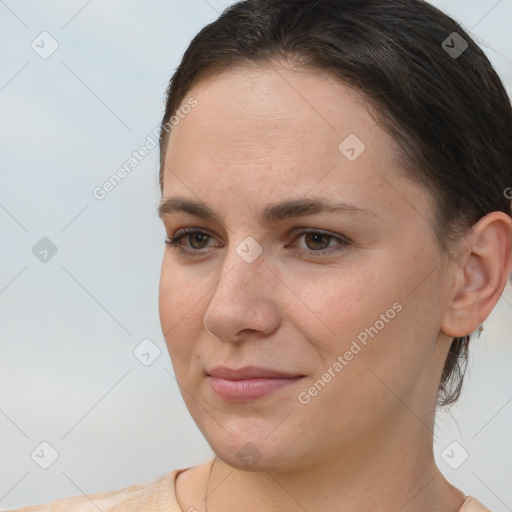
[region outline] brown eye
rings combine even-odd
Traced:
[[[171,247],[178,250],[185,255],[204,255],[205,251],[202,250],[208,248],[208,243],[212,237],[212,236],[207,233],[191,228],[186,228],[181,230],[180,230],[172,237],[167,237],[165,243]],[[185,239],[185,243],[181,243],[182,239]]]
[[[326,249],[329,245],[329,243],[333,236],[322,233],[316,232],[310,232],[305,234],[305,238],[304,239],[309,249],[314,250],[321,250]]]
[[[346,248],[351,242],[347,239],[341,236],[328,233],[314,229],[304,230],[304,229],[297,234],[294,241],[304,238],[303,247],[298,246],[298,250],[311,256],[323,256],[329,254],[333,254]],[[173,237],[169,237],[164,241],[167,245],[180,251],[181,254],[188,256],[203,256],[209,253],[205,249],[209,248],[208,244],[213,237],[209,233],[192,228],[186,228],[179,230]],[[182,243],[183,238],[187,243]],[[213,247],[220,247],[214,245]]]
[[[303,238],[304,242],[302,247],[299,245],[298,249],[303,252],[307,253],[314,256],[322,256],[328,254],[333,254],[337,251],[342,250],[351,243],[349,240],[343,237],[317,230],[313,230],[303,230],[298,233],[295,239],[296,241]]]
[[[195,249],[201,249],[205,248],[208,241],[210,237],[210,235],[200,232],[195,232],[197,233],[193,233],[186,235],[187,236],[190,243],[190,246],[194,248]]]

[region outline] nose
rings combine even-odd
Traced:
[[[204,325],[205,329],[221,340],[236,342],[248,336],[267,336],[271,334],[278,328],[280,319],[278,304],[279,298],[276,292],[279,280],[266,264],[264,252],[254,261],[248,263],[233,249],[226,255],[221,275],[214,289],[213,294],[204,316]]]

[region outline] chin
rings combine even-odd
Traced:
[[[260,435],[252,433],[247,428],[246,435],[231,436],[220,427],[222,439],[217,436],[205,436],[209,445],[217,457],[226,464],[236,469],[251,472],[264,472],[283,473],[302,469],[306,467],[307,454],[300,453],[299,442],[294,440],[294,436],[286,435],[282,437],[275,435],[272,440],[268,435],[267,430],[260,431]]]

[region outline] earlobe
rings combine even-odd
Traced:
[[[476,330],[489,315],[500,298],[509,277],[512,267],[512,219],[503,212],[491,212],[477,222],[470,233],[460,242],[464,249],[463,256],[458,262],[454,262],[455,284],[448,299],[448,307],[441,325],[441,330],[446,334],[453,337],[461,337],[469,334]]]

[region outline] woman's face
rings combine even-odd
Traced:
[[[393,140],[371,119],[358,93],[319,73],[274,65],[234,68],[192,88],[183,104],[193,97],[197,103],[172,130],[166,155],[161,213],[168,238],[179,235],[184,227],[200,233],[184,235],[176,246],[165,247],[160,284],[160,319],[178,384],[190,413],[217,456],[234,467],[247,468],[259,458],[258,468],[281,470],[305,467],[342,453],[353,454],[399,432],[401,436],[430,424],[442,367],[451,338],[440,331],[450,287],[450,267],[439,252],[431,231],[432,205],[425,189],[405,179],[395,160]],[[274,370],[296,378],[262,396],[257,393],[278,383],[276,379],[253,381],[252,387],[212,378],[207,373],[219,365],[234,369],[251,366]],[[172,197],[188,203],[168,202]],[[247,394],[234,395],[243,388]]]

